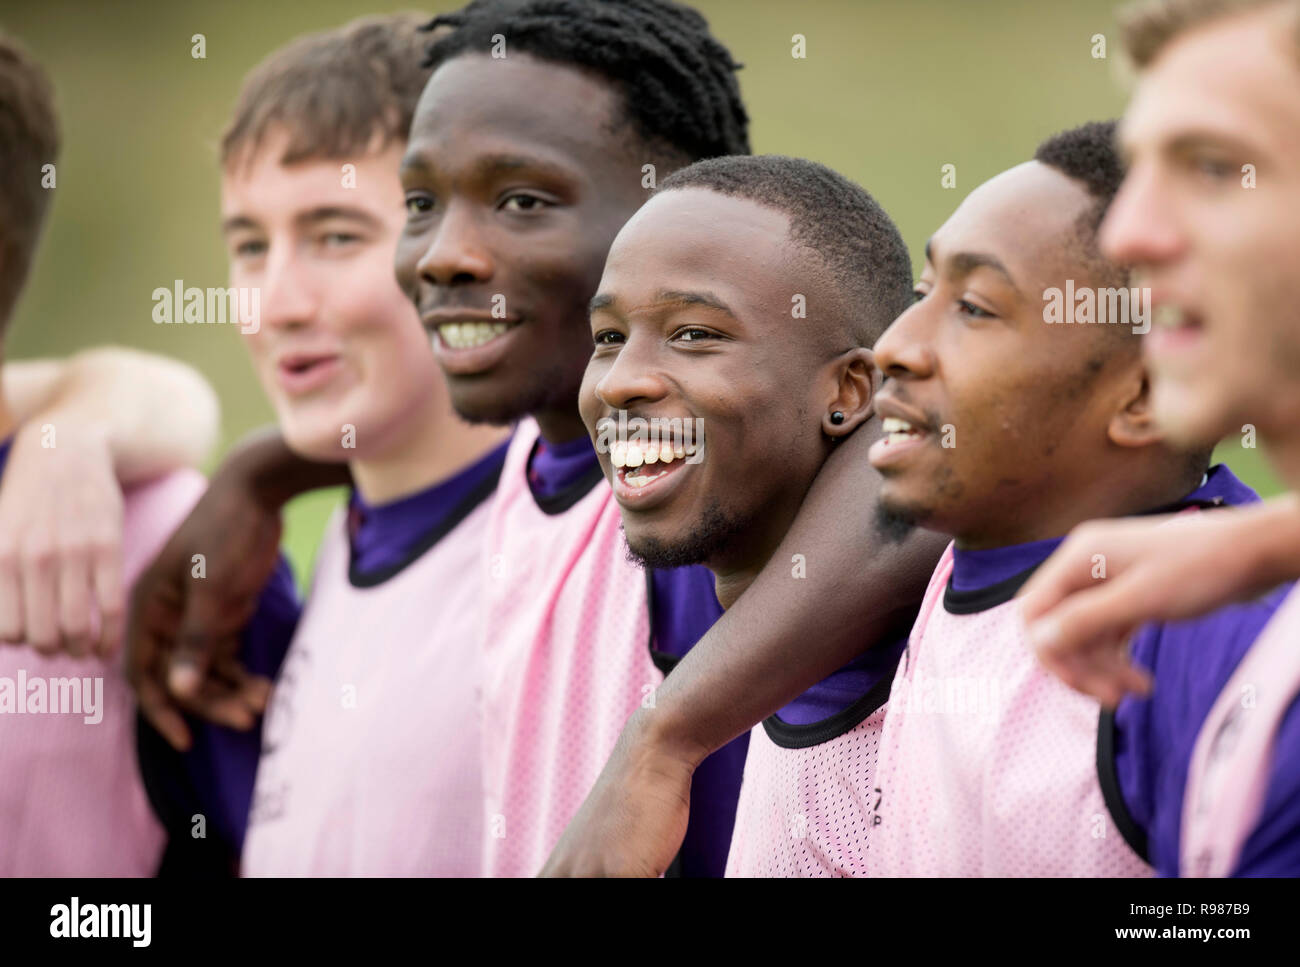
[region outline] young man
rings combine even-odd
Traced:
[[[484,848],[489,874],[534,874],[589,788],[629,712],[649,705],[662,674],[717,616],[719,605],[675,606],[685,582],[711,590],[712,578],[702,567],[651,577],[651,596],[645,574],[625,559],[614,498],[600,484],[600,468],[577,409],[578,387],[591,350],[587,312],[610,241],[646,196],[648,172],[659,177],[700,157],[747,152],[746,118],[733,75],[735,64],[695,11],[658,0],[602,4],[573,2],[475,5],[438,22],[454,30],[431,50],[436,70],[417,112],[403,171],[410,217],[396,261],[399,279],[431,330],[456,411],[472,420],[499,422],[525,418],[507,459],[489,530],[484,751],[489,800]],[[672,854],[688,835],[680,871],[720,874],[724,868],[744,748],[735,744],[715,763],[717,791],[695,797],[693,817],[683,816]],[[885,626],[918,590],[915,546],[865,563],[873,614]],[[255,498],[239,500],[251,513],[191,520],[189,531],[202,534],[266,519]],[[800,692],[861,651],[863,630],[838,662],[804,684]],[[491,57],[497,34],[508,38],[506,58]],[[178,653],[175,667],[187,668],[200,648]]]
[[[183,803],[197,801],[233,854],[242,845],[244,874],[476,875],[482,820],[476,692],[480,679],[474,619],[487,498],[496,486],[509,430],[470,426],[455,418],[419,320],[392,277],[392,256],[405,216],[397,173],[413,109],[429,72],[418,65],[425,39],[417,16],[366,19],[300,40],[273,54],[246,80],[221,148],[223,230],[230,255],[232,285],[262,289],[262,326],[247,339],[252,359],[288,445],[301,456],[322,462],[346,460],[355,487],[347,507],[334,514],[317,557],[315,579],[280,669],[285,640],[266,633],[286,623],[265,598],[244,633],[243,663],[276,676],[253,787],[254,735],[204,726],[186,762],[191,796],[158,796],[182,842],[194,821]],[[158,788],[186,791],[184,782],[156,765],[167,749],[155,741],[149,755]]]
[[[1102,322],[1099,314],[1051,316],[1052,299],[1069,290],[1103,301],[1130,280],[1097,252],[1096,230],[1122,178],[1111,125],[1095,123],[1044,142],[1034,161],[1010,170],[975,190],[930,240],[916,304],[875,344],[876,359],[887,381],[876,402],[889,436],[871,448],[871,461],[886,479],[879,502],[883,519],[902,529],[920,525],[956,539],[936,571],[893,686],[880,741],[880,820],[870,858],[872,875],[1141,875],[1146,859],[1166,873],[1176,852],[1188,750],[1172,740],[1183,723],[1205,713],[1222,678],[1272,615],[1277,599],[1224,610],[1196,622],[1146,627],[1137,646],[1167,661],[1169,699],[1114,720],[1041,669],[1026,645],[1014,594],[1072,526],[1084,519],[1239,504],[1258,499],[1221,465],[1208,470],[1208,446],[1190,454],[1164,443],[1153,421],[1138,337],[1144,318],[1139,310]],[[1195,654],[1193,642],[1214,642],[1208,654]]]
[[[809,487],[836,444],[872,416],[874,365],[866,348],[911,301],[911,261],[895,225],[864,190],[823,166],[797,159],[767,156],[714,159],[675,172],[617,235],[590,314],[595,349],[587,369],[580,406],[619,505],[629,551],[648,568],[703,562],[713,573],[724,606],[740,600],[780,543]],[[905,637],[886,640],[763,722],[751,735],[727,874],[744,876],[847,875],[864,874],[873,768],[884,699]],[[644,420],[652,426],[703,425],[703,461],[662,459],[644,439],[601,445],[610,426]],[[807,293],[808,319],[791,316],[794,293]],[[827,764],[852,766],[832,781]]]
[[[1296,415],[1300,409],[1300,329],[1295,315],[1300,228],[1284,214],[1300,203],[1300,98],[1300,6],[1293,2],[1177,3],[1135,7],[1127,18],[1126,41],[1139,69],[1139,82],[1121,131],[1131,170],[1102,231],[1107,254],[1137,266],[1163,317],[1145,345],[1154,376],[1154,412],[1172,438],[1203,446],[1253,426],[1292,494],[1269,507],[1199,526],[1148,528],[1090,525],[1072,538],[1025,604],[1043,650],[1077,682],[1115,702],[1124,690],[1142,689],[1144,677],[1127,670],[1126,632],[1144,620],[1183,617],[1300,574],[1295,552],[1300,458]],[[1300,874],[1300,767],[1300,675],[1294,663],[1299,607],[1294,591],[1224,687],[1208,718],[1186,721],[1180,740],[1200,729],[1185,799],[1178,871],[1185,875]],[[1062,595],[1090,585],[1073,576],[1082,555],[1114,550],[1124,571],[1058,605]],[[1158,698],[1166,678],[1137,642],[1131,658],[1154,671]],[[1192,642],[1188,661],[1204,661],[1211,642]],[[1147,703],[1126,698],[1117,711],[1120,720]]]
[[[5,474],[0,506],[0,632],[8,645],[0,649],[0,769],[6,778],[0,790],[0,876],[145,875],[156,863],[162,836],[147,807],[132,756],[133,701],[116,662],[120,643],[122,591],[191,505],[202,483],[197,473],[163,473],[188,458],[201,459],[216,431],[210,390],[187,369],[124,352],[99,350],[66,363],[7,364],[0,399],[0,472]],[[33,259],[50,194],[40,184],[41,167],[56,160],[59,141],[50,85],[43,72],[14,41],[0,34],[0,167],[11,173],[0,186],[0,334],[6,329]],[[192,424],[163,419],[148,423],[152,411],[193,403]]]

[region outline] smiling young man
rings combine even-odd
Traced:
[[[1187,750],[1164,741],[1185,717],[1203,714],[1216,692],[1215,671],[1245,649],[1272,614],[1276,600],[1224,610],[1194,623],[1145,628],[1139,646],[1157,655],[1187,653],[1193,642],[1215,642],[1213,653],[1181,666],[1165,686],[1173,699],[1116,722],[1039,667],[1028,647],[1013,596],[1069,529],[1084,519],[1246,503],[1258,499],[1223,466],[1210,467],[1205,446],[1189,454],[1164,443],[1152,417],[1136,318],[1115,323],[1047,324],[1044,307],[1051,291],[1073,281],[1076,291],[1125,287],[1129,279],[1097,252],[1097,228],[1122,179],[1111,124],[1093,124],[1060,135],[1040,145],[1035,161],[1014,168],[976,189],[929,241],[916,305],[901,316],[875,346],[876,359],[887,380],[876,402],[889,436],[872,447],[871,461],[886,479],[880,497],[881,517],[901,531],[917,525],[951,535],[955,544],[936,570],[891,692],[880,744],[880,824],[872,844],[872,875],[1143,875],[1146,855],[1163,871],[1177,849],[1178,793],[1187,770]]]
[[[490,875],[535,875],[592,783],[628,715],[652,694],[667,668],[714,620],[721,609],[711,595],[691,593],[710,584],[704,569],[648,576],[625,558],[617,511],[575,403],[592,344],[585,314],[614,235],[646,198],[646,170],[659,177],[700,157],[747,152],[746,116],[733,73],[737,65],[694,10],[657,0],[622,3],[478,4],[434,22],[454,28],[429,51],[435,70],[415,116],[403,172],[409,215],[397,260],[397,275],[428,327],[457,412],[471,421],[523,421],[508,454],[488,530],[489,577],[483,631],[486,807],[485,870]],[[743,750],[738,744],[720,754],[717,795],[700,795],[680,867],[683,874],[721,874],[731,827]],[[505,58],[491,56],[496,36],[505,37]]]
[[[508,429],[469,426],[454,416],[420,322],[392,276],[392,256],[405,216],[397,173],[412,112],[429,72],[418,65],[425,38],[418,15],[366,19],[299,40],[270,56],[246,81],[222,144],[222,220],[233,284],[262,289],[262,327],[247,338],[254,367],[274,407],[285,442],[298,454],[322,462],[346,460],[354,486],[347,507],[334,513],[318,553],[312,589],[298,620],[264,595],[243,636],[242,665],[275,678],[258,759],[258,734],[189,722],[195,743],[181,764],[156,737],[146,747],[146,764],[175,841],[187,841],[196,811],[210,817],[213,837],[231,857],[240,851],[244,874],[476,875],[482,814],[476,693],[479,667],[474,622],[486,504],[500,472]]]
[[[489,874],[535,874],[597,775],[630,711],[653,711],[662,674],[721,614],[709,572],[700,566],[647,574],[626,560],[617,511],[577,408],[578,390],[592,348],[587,313],[612,238],[645,199],[653,180],[704,156],[747,153],[746,116],[733,75],[737,66],[697,12],[659,0],[551,0],[544,3],[479,3],[437,22],[452,32],[432,49],[436,69],[414,119],[403,175],[410,215],[397,260],[398,278],[437,337],[436,349],[457,411],[471,420],[522,422],[505,465],[489,528],[484,753],[489,795],[484,850]],[[215,533],[255,534],[287,494],[307,487],[314,472],[274,454],[223,483],[224,504],[204,507],[168,546],[168,563],[141,593],[179,602],[192,633],[148,672],[160,697],[169,669],[171,695],[184,696],[219,652],[218,588],[184,580],[188,543]],[[892,626],[915,603],[935,556],[924,541],[879,553],[866,527],[863,541],[825,546],[814,562],[832,588],[846,552],[871,621]],[[689,808],[682,799],[681,823],[660,873],[681,850],[681,873],[723,873],[745,749],[739,742],[703,766]],[[873,631],[858,625],[853,635],[829,631],[835,650],[809,663],[775,711],[859,653]],[[785,659],[790,640],[764,607],[741,602],[733,610],[761,626],[741,638]],[[774,568],[782,608],[795,624],[803,617],[785,566]],[[868,499],[879,481],[828,461]],[[786,683],[765,681],[738,705],[786,691]],[[237,590],[244,569],[224,555],[217,566]],[[248,607],[246,588],[223,599],[228,611]]]
[[[873,417],[874,366],[867,346],[911,301],[911,260],[895,225],[864,190],[819,164],[780,156],[718,158],[675,172],[614,241],[590,316],[595,344],[579,403],[593,439],[619,421],[645,420],[660,425],[703,425],[703,461],[675,460],[646,472],[637,440],[601,452],[619,506],[630,553],[650,568],[702,563],[715,574],[718,600],[730,607],[744,594],[778,547],[816,476],[837,443]],[[905,639],[865,642],[863,655],[764,721],[751,735],[727,873],[736,876],[852,875],[864,873],[874,757],[884,699]],[[826,767],[852,762],[852,774],[834,783]],[[797,293],[806,295],[807,318],[790,311]]]
[[[1203,446],[1253,426],[1291,494],[1268,505],[1191,526],[1092,523],[1069,540],[1025,597],[1025,605],[1047,660],[1071,681],[1114,701],[1126,690],[1141,690],[1145,675],[1134,675],[1130,660],[1153,671],[1158,701],[1168,678],[1139,642],[1126,649],[1129,630],[1144,621],[1185,618],[1300,575],[1296,554],[1300,481],[1300,322],[1297,313],[1300,224],[1291,214],[1300,206],[1300,4],[1289,2],[1178,2],[1135,5],[1125,16],[1125,41],[1138,69],[1138,87],[1120,130],[1130,172],[1101,231],[1107,255],[1133,265],[1152,290],[1161,325],[1146,339],[1155,414],[1172,439]],[[1300,875],[1300,666],[1296,663],[1300,602],[1294,591],[1244,660],[1219,669],[1222,691],[1209,714],[1183,720],[1176,741],[1189,742],[1199,728],[1187,788],[1175,790],[1183,809],[1179,853],[1168,858],[1169,869],[1185,875]],[[1104,582],[1082,580],[1084,560],[1098,552],[1113,556],[1119,565]],[[1204,663],[1214,658],[1213,641],[1193,641],[1182,661]],[[1150,702],[1128,697],[1116,712],[1121,722]]]

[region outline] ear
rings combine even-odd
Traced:
[[[864,347],[856,347],[842,354],[829,364],[832,383],[832,397],[826,404],[821,416],[822,431],[835,442],[846,437],[874,415],[874,392],[878,385],[878,375],[871,350]],[[834,412],[843,413],[843,421],[837,424],[831,421]]]
[[[1151,407],[1150,380],[1145,366],[1139,356],[1123,376],[1119,391],[1120,406],[1112,416],[1107,429],[1110,441],[1118,447],[1139,448],[1162,442],[1164,438],[1155,422]]]

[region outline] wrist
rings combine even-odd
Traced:
[[[680,721],[673,711],[671,702],[665,707],[662,703],[655,707],[638,709],[628,721],[626,732],[631,742],[640,749],[657,757],[670,760],[693,772],[713,750],[693,737],[687,723]]]

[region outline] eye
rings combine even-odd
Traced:
[[[433,208],[433,200],[425,194],[419,193],[411,193],[406,196],[405,205],[407,212],[409,216],[415,216],[430,212]]]
[[[251,258],[259,256],[265,253],[266,249],[266,244],[260,240],[251,240],[238,243],[234,248],[234,255],[239,258]]]
[[[329,248],[338,248],[348,246],[360,241],[361,237],[355,234],[343,232],[331,232],[323,235],[321,241]]]
[[[917,287],[912,291],[913,300],[913,304],[923,301],[927,294],[923,289]]]
[[[674,333],[672,338],[677,339],[683,342],[694,343],[709,339],[717,338],[715,334],[708,330],[697,326],[689,326],[681,329]]]
[[[548,206],[549,202],[535,195],[524,193],[516,193],[509,196],[503,201],[501,206],[503,210],[518,212],[534,212]]]
[[[961,312],[974,318],[994,318],[993,314],[975,305],[967,300],[958,300],[958,305]]]
[[[622,343],[623,339],[623,334],[615,330],[607,330],[602,330],[595,334],[594,341],[597,346],[612,345],[617,345]]]
[[[1238,170],[1234,165],[1220,158],[1211,156],[1200,156],[1192,158],[1192,166],[1196,173],[1208,181],[1220,182],[1236,176]]]

